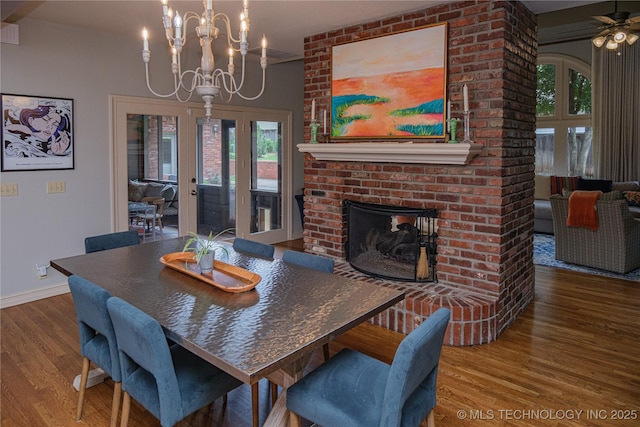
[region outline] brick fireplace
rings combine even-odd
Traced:
[[[371,320],[394,331],[409,333],[439,306],[452,309],[452,319],[445,340],[449,345],[469,345],[486,343],[496,339],[532,300],[534,295],[533,236],[533,207],[536,58],[537,49],[535,16],[519,2],[485,1],[463,1],[420,10],[407,14],[312,36],[305,39],[305,105],[308,110],[314,98],[319,109],[330,111],[331,45],[448,21],[448,95],[456,113],[462,110],[462,86],[467,83],[470,94],[470,137],[482,149],[459,165],[441,159],[408,162],[380,159],[358,161],[358,156],[341,160],[320,160],[309,153],[305,154],[304,177],[304,243],[306,251],[333,257],[337,260],[336,273],[405,290],[407,299]],[[396,282],[367,276],[355,270],[345,260],[346,225],[344,200],[385,205],[438,210],[437,283]],[[445,149],[452,144],[428,139],[429,148]],[[423,142],[414,141],[411,150]],[[348,142],[331,140],[331,144]]]

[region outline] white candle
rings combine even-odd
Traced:
[[[143,28],[142,34],[143,38],[143,49],[144,51],[148,51],[149,50],[148,39],[148,32],[146,28]]]
[[[264,34],[261,42],[262,51],[261,49],[262,58],[266,58],[267,54],[266,53],[267,44],[267,40]]]
[[[323,112],[323,133],[326,134],[326,127],[327,113],[326,108]]]
[[[315,99],[312,100],[311,115],[311,120],[312,122],[315,121]]]
[[[468,88],[466,84],[463,87],[463,93],[464,107],[464,111],[466,114],[469,110],[468,90]]]
[[[446,126],[447,132],[450,132],[450,128],[451,110],[451,102],[452,101],[448,100],[447,105],[447,109]]]

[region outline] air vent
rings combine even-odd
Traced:
[[[298,60],[303,58],[303,56],[270,48],[267,48],[267,54],[268,62],[272,64],[293,61]],[[258,47],[247,50],[249,54],[254,55],[258,57],[261,56],[261,47]]]
[[[19,26],[16,24],[7,23],[3,22],[1,25],[0,42],[10,44],[19,45]]]

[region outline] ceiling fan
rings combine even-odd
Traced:
[[[598,28],[603,30],[592,39],[593,44],[598,47],[604,46],[608,49],[615,50],[620,43],[627,42],[630,46],[640,38],[638,34],[640,31],[640,16],[629,18],[630,13],[625,11],[618,11],[617,4],[615,0],[615,12],[602,16],[594,16],[592,17],[602,23]]]

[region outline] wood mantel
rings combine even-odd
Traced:
[[[338,161],[362,161],[392,163],[452,164],[457,165],[468,164],[472,158],[479,154],[482,148],[482,144],[468,143],[423,143],[382,142],[376,143],[302,143],[297,145],[299,151],[313,155],[317,160]]]

